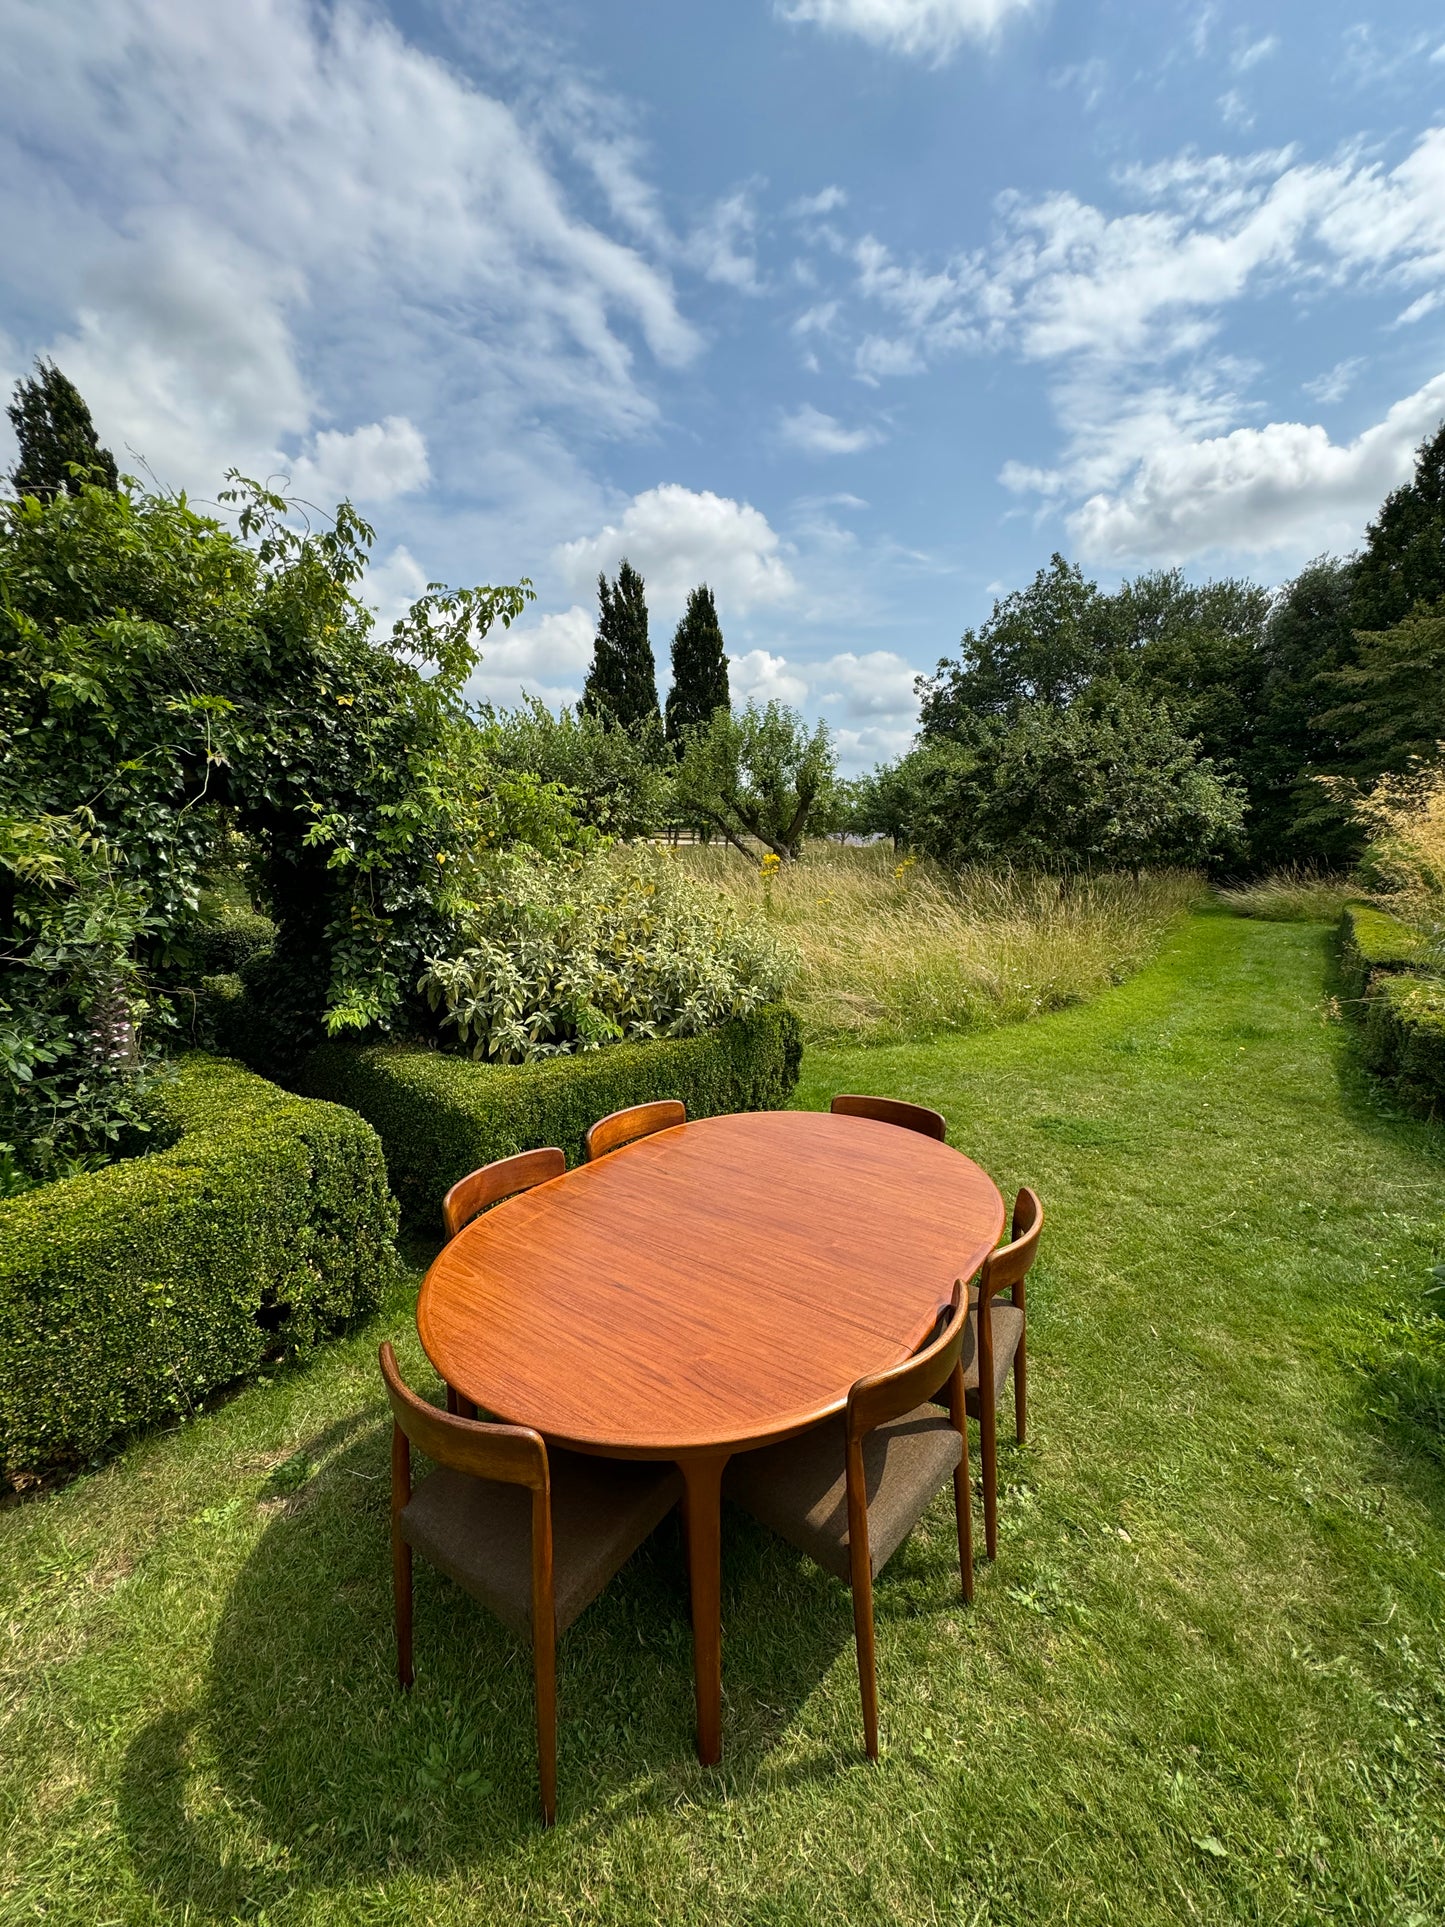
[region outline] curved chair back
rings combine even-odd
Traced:
[[[530,1428],[481,1422],[445,1413],[418,1397],[401,1379],[391,1342],[382,1343],[378,1356],[396,1432],[433,1462],[472,1476],[526,1487],[545,1494],[549,1485],[547,1447],[541,1435]]]
[[[626,1144],[648,1135],[684,1124],[688,1120],[685,1105],[678,1100],[660,1100],[619,1110],[595,1122],[588,1130],[584,1139],[584,1161],[591,1162]]]
[[[565,1173],[565,1156],[559,1148],[546,1148],[528,1151],[490,1163],[470,1173],[451,1187],[443,1198],[442,1213],[448,1241],[484,1210],[494,1204]]]
[[[952,1378],[960,1364],[962,1352],[971,1330],[965,1311],[965,1288],[962,1279],[956,1281],[950,1303],[940,1307],[940,1329],[924,1348],[899,1365],[857,1380],[850,1391],[847,1408],[847,1436],[850,1446],[871,1431],[925,1403]]]
[[[1014,1304],[1023,1304],[1024,1282],[1036,1259],[1044,1221],[1043,1209],[1037,1194],[1025,1185],[1018,1191],[1012,1218],[1010,1242],[996,1249],[985,1262],[980,1276],[979,1303],[984,1305],[1002,1290],[1010,1290]]]
[[[946,1135],[946,1121],[937,1110],[899,1100],[864,1095],[838,1094],[832,1100],[830,1109],[833,1114],[869,1118],[914,1131],[943,1143]]]

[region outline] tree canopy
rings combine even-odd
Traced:
[[[18,439],[19,455],[9,477],[16,494],[49,501],[60,492],[76,494],[85,482],[117,488],[117,467],[111,452],[100,445],[88,406],[75,386],[52,361],[37,358],[34,376],[19,379],[7,412]]]
[[[584,687],[584,707],[636,734],[660,717],[657,691],[655,662],[648,635],[648,617],[644,580],[624,556],[614,583],[603,572],[598,575],[599,617],[593,658]]]
[[[842,801],[830,735],[825,722],[810,730],[796,711],[774,700],[763,707],[751,701],[740,713],[718,708],[707,724],[689,734],[675,780],[674,803],[681,818],[698,829],[718,833],[746,855],[753,855],[745,838],[753,837],[781,860],[796,856],[807,833],[829,829]]]
[[[684,734],[689,730],[708,723],[716,710],[730,707],[731,702],[726,654],[712,591],[705,583],[691,590],[684,615],[678,623],[672,643],[672,685],[666,702],[666,738],[680,754]]]

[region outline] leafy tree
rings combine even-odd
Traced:
[[[1041,569],[1030,586],[996,601],[990,617],[976,630],[968,630],[961,639],[957,660],[941,659],[933,677],[918,679],[922,702],[920,729],[925,737],[948,735],[977,717],[1004,715],[1025,701],[1068,702],[1105,668],[1109,644],[1107,627],[1101,619],[1099,590],[1057,552],[1046,569]]]
[[[666,739],[680,755],[685,731],[709,722],[716,709],[731,707],[727,661],[712,592],[705,583],[690,591],[685,612],[678,624],[672,644],[672,686],[666,702]]]
[[[1445,736],[1445,600],[1430,606],[1418,604],[1400,621],[1384,631],[1356,632],[1354,658],[1320,678],[1337,700],[1319,719],[1320,727],[1333,733],[1341,745],[1335,764],[1340,773],[1358,782],[1371,783],[1383,775],[1405,775],[1420,764],[1437,762]]]
[[[9,477],[17,495],[49,501],[61,491],[76,495],[85,480],[115,489],[119,480],[113,455],[99,444],[88,406],[72,382],[52,362],[37,358],[34,376],[19,379],[7,411],[19,443],[19,458]],[[87,471],[84,479],[71,472],[74,466]]]
[[[558,791],[579,823],[603,835],[628,840],[657,834],[666,818],[670,785],[660,752],[659,727],[655,717],[637,736],[616,727],[585,706],[553,715],[539,699],[530,698],[513,710],[485,709],[478,720],[489,764],[518,776],[529,774]],[[537,837],[525,839],[536,848]]]
[[[897,780],[913,792],[909,840],[923,852],[951,866],[1002,861],[1042,869],[1200,862],[1236,846],[1242,829],[1245,797],[1237,781],[1218,772],[1193,742],[1181,735],[1163,708],[1128,686],[1101,684],[1073,705],[1028,701],[1008,717],[978,717],[946,739],[927,741],[906,760]]]
[[[1445,427],[1445,422],[1419,446],[1413,478],[1388,496],[1376,520],[1367,529],[1365,547],[1355,562],[1352,618],[1355,629],[1379,633],[1401,621],[1418,603],[1433,603],[1445,596]]]
[[[687,739],[675,782],[674,801],[681,818],[696,827],[717,832],[747,857],[754,854],[744,839],[751,836],[784,861],[797,855],[807,832],[828,829],[842,802],[828,726],[821,722],[811,732],[796,711],[774,700],[763,707],[751,701],[742,712],[718,709],[706,725],[693,730]]]
[[[605,572],[598,577],[599,619],[593,659],[584,685],[583,706],[637,734],[659,715],[654,658],[648,636],[648,618],[643,579],[623,557],[615,583],[609,584]]]
[[[430,590],[379,644],[358,593],[372,531],[343,503],[332,527],[297,532],[280,497],[238,481],[239,532],[197,514],[183,499],[93,486],[0,504],[0,715],[8,745],[0,772],[0,879],[0,994],[36,1051],[57,1049],[55,1027],[32,993],[36,973],[61,928],[74,992],[62,1013],[70,1040],[46,1074],[80,1089],[97,1061],[86,1036],[141,1037],[121,1055],[139,1063],[158,1028],[201,925],[200,887],[227,819],[252,839],[264,904],[279,926],[276,950],[254,980],[282,1041],[298,1051],[321,1030],[390,1023],[476,885],[471,865],[506,816],[460,694],[488,626],[518,613],[529,589]],[[82,839],[48,880],[15,854]]]

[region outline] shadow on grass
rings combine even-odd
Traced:
[[[286,1896],[412,1874],[428,1879],[498,1858],[544,1867],[641,1812],[723,1797],[740,1783],[846,1770],[847,1759],[773,1761],[769,1754],[853,1635],[847,1592],[749,1522],[729,1515],[724,1538],[725,1766],[705,1773],[694,1754],[692,1653],[681,1529],[674,1514],[562,1640],[559,1651],[559,1828],[549,1836],[538,1826],[530,1653],[481,1607],[419,1561],[416,1576],[416,1687],[406,1696],[396,1688],[388,1543],[389,1429],[376,1406],[310,1441],[293,1463],[321,1466],[299,1489],[261,1500],[271,1518],[222,1607],[206,1689],[189,1708],[154,1719],[130,1746],[119,1792],[120,1819],[140,1882],[169,1913],[195,1919],[253,1919]]]

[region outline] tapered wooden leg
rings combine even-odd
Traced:
[[[394,1527],[392,1540],[398,1678],[403,1689],[409,1689],[413,1682],[413,1628],[412,1548]]]
[[[685,1480],[684,1511],[693,1631],[698,1756],[704,1765],[717,1764],[722,1752],[721,1718],[720,1527],[721,1485],[726,1456],[688,1459],[679,1465]]]
[[[981,1476],[983,1487],[986,1551],[990,1560],[997,1557],[997,1476],[996,1419],[991,1360],[987,1377],[981,1374],[979,1391]]]
[[[875,1633],[870,1562],[865,1541],[862,1548],[850,1543],[850,1570],[857,1660],[863,1716],[866,1754],[871,1761],[878,1758],[878,1708]]]
[[[1023,1445],[1026,1439],[1027,1387],[1026,1330],[1020,1332],[1014,1363],[1014,1394],[1017,1444]]]
[[[962,1431],[962,1456],[954,1475],[955,1503],[962,1597],[966,1603],[973,1603],[974,1585],[972,1536],[972,1500],[967,1426],[965,1421]]]
[[[557,1754],[556,1640],[554,1622],[538,1619],[533,1624],[534,1686],[540,1794],[544,1825],[553,1825],[556,1815]]]

